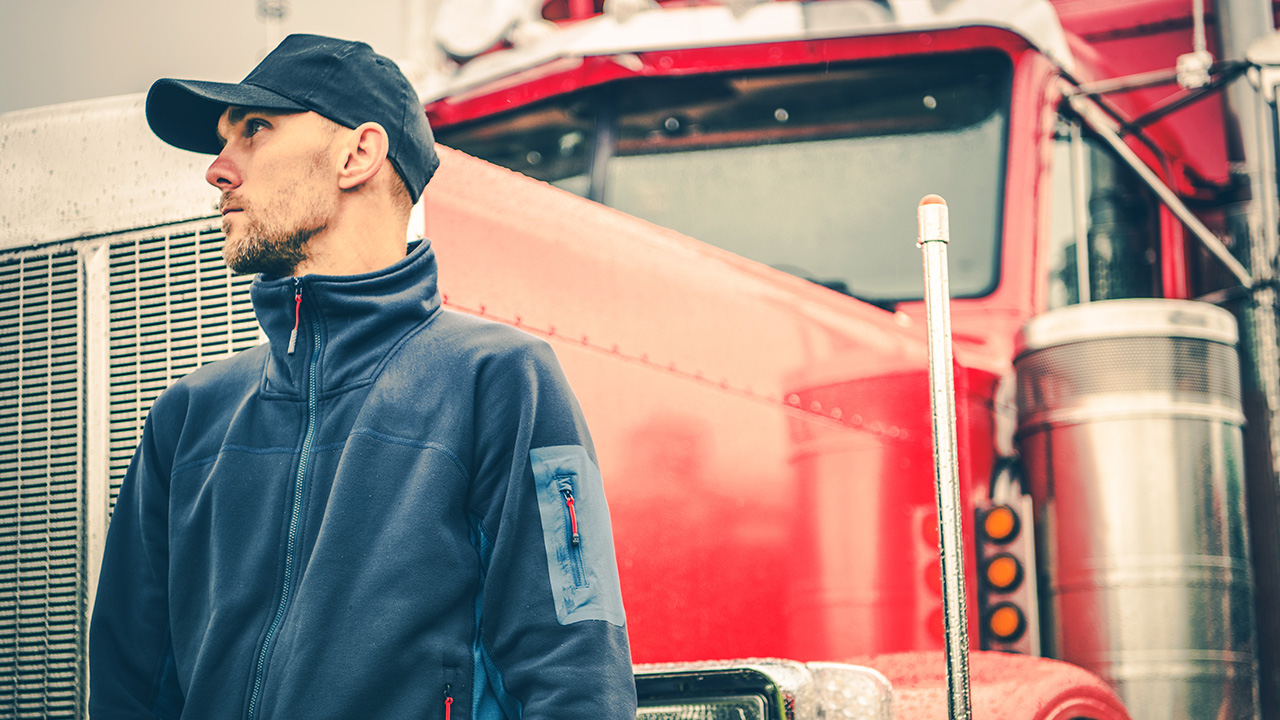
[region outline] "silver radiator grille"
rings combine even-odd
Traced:
[[[88,465],[86,434],[106,434],[111,508],[153,399],[171,382],[201,365],[258,343],[258,332],[246,292],[252,278],[232,276],[220,262],[221,232],[205,231],[122,236],[108,243],[109,267],[89,278],[78,249],[65,244],[44,254],[25,252],[0,257],[0,718],[81,718],[86,700],[86,643],[89,569],[99,549],[87,546]],[[85,387],[87,367],[108,367],[106,427],[87,428],[86,398],[103,390]],[[95,282],[108,289],[107,339],[86,338],[86,317],[102,310],[85,307],[86,288]]]
[[[82,477],[82,405],[81,266],[75,253],[66,251],[0,259],[0,715],[12,718],[75,717],[81,713],[83,688],[84,603]]]
[[[112,244],[110,259],[110,462],[112,507],[140,434],[148,410],[159,393],[173,382],[201,365],[258,343],[258,329],[246,292],[252,277],[232,275],[222,263],[220,252],[223,235],[217,231],[159,237]]]

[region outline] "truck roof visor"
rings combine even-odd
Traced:
[[[165,142],[179,148],[205,154],[219,154],[223,144],[216,132],[218,120],[228,106],[237,106],[268,110],[300,112],[308,109],[288,98],[267,89],[246,83],[239,84],[165,78],[155,82],[149,91],[146,102],[146,117],[153,132]]]

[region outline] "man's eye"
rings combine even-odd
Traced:
[[[264,120],[258,119],[250,119],[246,121],[244,133],[245,137],[252,137],[260,130],[270,126]]]

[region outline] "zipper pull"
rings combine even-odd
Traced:
[[[445,707],[444,720],[450,720],[451,716],[451,707],[453,703],[453,699],[451,695],[451,686],[446,685],[444,699]]]
[[[291,332],[287,350],[287,355],[291,355],[295,354],[300,318],[301,292],[302,288],[300,279],[295,277],[295,323]]]
[[[575,507],[575,501],[571,489],[562,490],[571,521],[571,543],[574,547],[580,545],[580,534],[579,536]]]

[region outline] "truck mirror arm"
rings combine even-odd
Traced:
[[[1173,191],[1128,147],[1113,127],[1113,123],[1103,110],[1090,98],[1077,94],[1069,94],[1066,98],[1073,112],[1129,166],[1137,175],[1161,200],[1213,256],[1217,258],[1240,283],[1244,288],[1253,288],[1254,280],[1248,271],[1231,253],[1218,237],[1198,219]]]
[[[1241,61],[1225,61],[1215,65],[1210,71],[1211,78],[1208,84],[1201,87],[1176,93],[1163,100],[1147,112],[1129,122],[1129,126],[1136,129],[1144,128],[1173,113],[1200,100],[1225,86],[1248,71],[1251,67],[1249,63]]]

